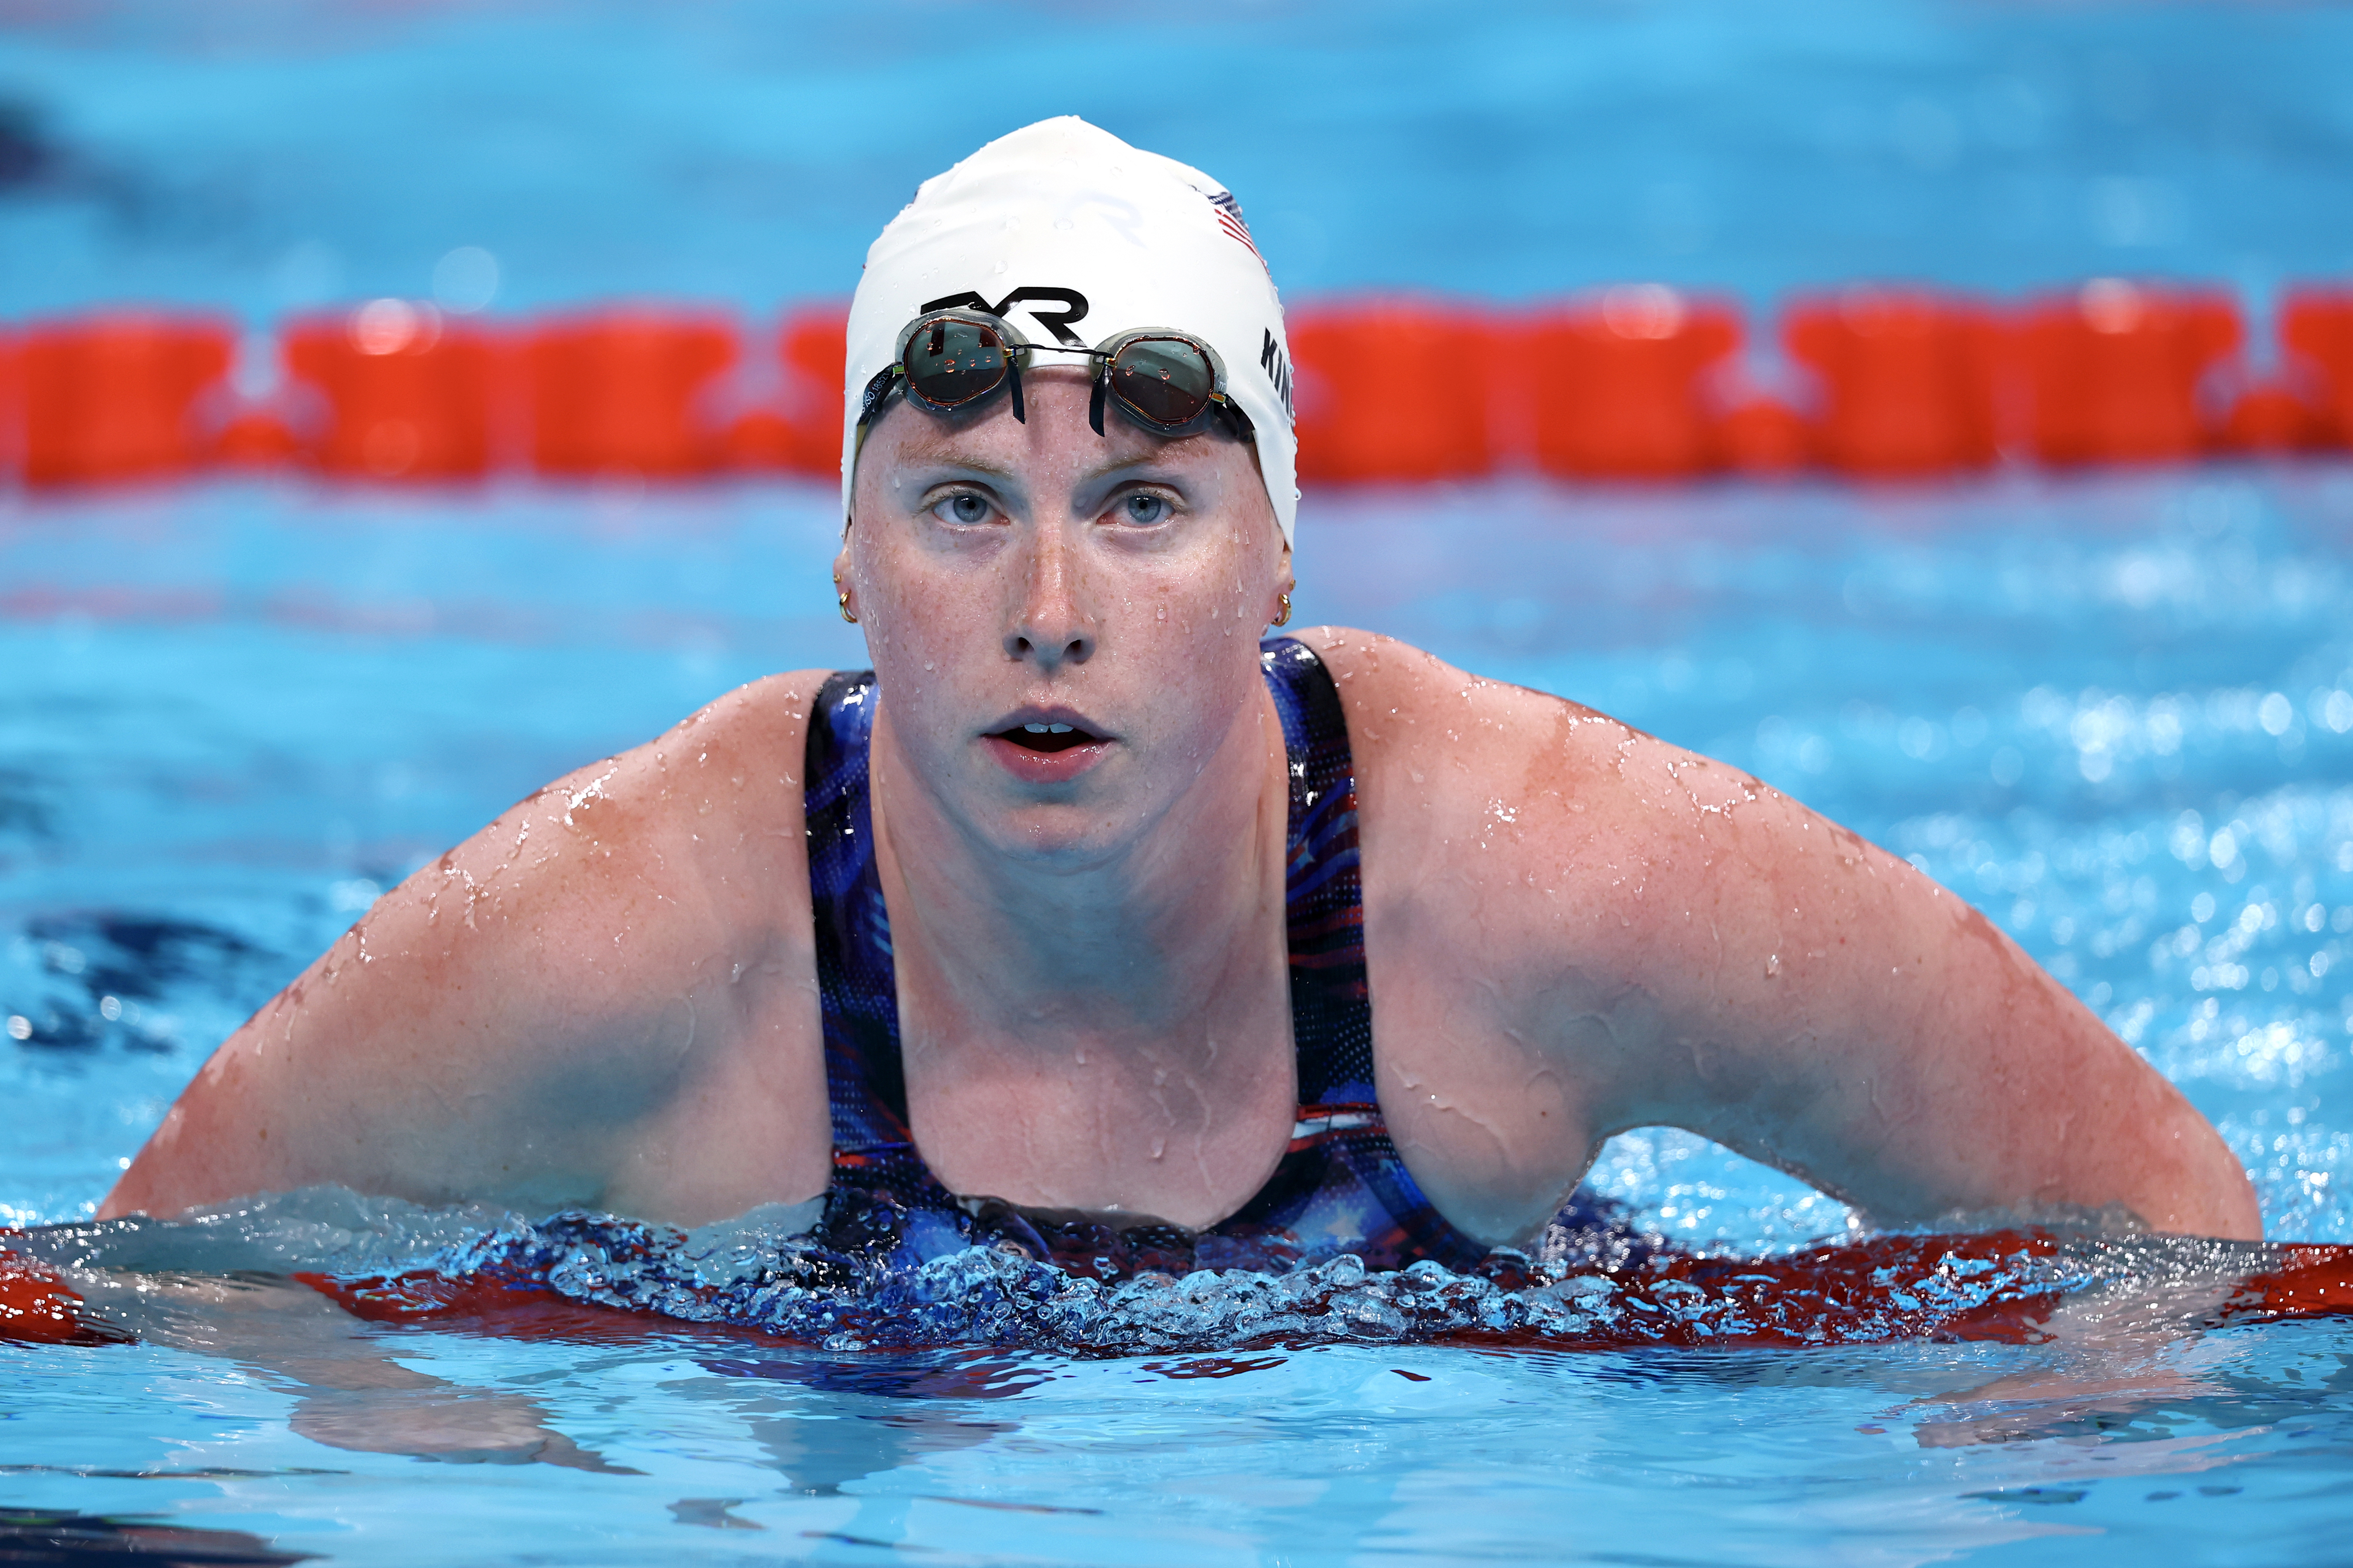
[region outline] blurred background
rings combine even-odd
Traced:
[[[2344,291],[2353,13],[2308,5],[1815,4],[1767,12],[1719,0],[1494,5],[1438,26],[1423,6],[1219,0],[1187,8],[886,2],[843,12],[780,5],[307,4],[16,4],[0,28],[0,308],[29,329],[0,363],[0,458],[37,485],[290,462],[353,478],[459,479],[521,466],[546,473],[827,472],[834,463],[839,309],[871,237],[919,180],[1015,124],[1066,111],[1213,172],[1237,191],[1293,309],[1311,480],[1454,479],[1530,466],[1564,477],[1678,477],[1716,470],[1948,473],[2013,457],[2059,463],[2343,447],[2353,405],[2353,295]]]
[[[674,5],[0,0],[0,1097],[25,1109],[0,1145],[0,1219],[86,1214],[210,1047],[394,881],[523,794],[773,668],[863,661],[825,585],[838,531],[839,314],[870,239],[924,177],[1019,123],[1071,111],[1229,183],[1285,292],[1302,376],[1301,616],[1391,632],[1472,668],[1578,698],[1754,771],[1916,862],[1975,901],[2193,1095],[2255,1171],[2274,1235],[2347,1237],[2353,1122],[2332,1095],[2353,1029],[2353,10],[2313,5],[1597,0],[1453,9],[1382,3]],[[1596,1175],[1653,1226],[1701,1243],[1757,1248],[1837,1229],[1839,1205],[1679,1133],[1618,1139]]]
[[[1760,310],[1786,290],[1863,279],[1912,279],[2013,291],[2119,271],[2219,281],[2254,294],[2348,268],[2353,16],[2336,5],[1830,0],[1765,8],[1728,0],[1507,0],[1437,16],[1424,4],[1207,0],[1181,6],[886,0],[848,7],[707,1],[669,7],[463,0],[233,0],[216,5],[8,0],[0,23],[0,300],[17,315],[131,299],[224,308],[259,326],[290,310],[388,295],[522,311],[635,294],[714,300],[754,310],[847,290],[871,238],[919,180],[1016,124],[1065,111],[1214,173],[1238,194],[1282,285],[1295,294],[1401,285],[1514,300],[1635,279],[1728,289]]]

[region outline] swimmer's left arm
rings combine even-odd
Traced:
[[[1475,1216],[1484,1200],[1498,1235],[1558,1199],[1609,1133],[1648,1124],[1680,1125],[1799,1175],[1888,1225],[2125,1214],[2156,1230],[2252,1238],[2261,1221],[2246,1174],[2206,1120],[2075,998],[1967,903],[1913,868],[1754,779],[1556,699],[1472,679],[1398,644],[1342,646],[1328,661],[1379,682],[1394,734],[1359,746],[1360,795],[1367,801],[1368,942],[1381,1005],[1396,992],[1422,1016],[1482,1018],[1447,1041],[1383,1040],[1383,1100],[1392,1121]],[[1446,952],[1460,963],[1382,964],[1383,952]],[[1498,1193],[1526,1191],[1529,1207],[1511,1215]]]

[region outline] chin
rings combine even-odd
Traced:
[[[1150,819],[1151,804],[1109,780],[1091,781],[1083,798],[1042,798],[997,775],[993,765],[960,781],[963,786],[942,804],[967,836],[1007,861],[1049,871],[1080,872],[1114,861],[1131,845]]]

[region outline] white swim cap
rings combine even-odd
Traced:
[[[1293,535],[1297,499],[1291,364],[1277,292],[1230,195],[1208,176],[1166,157],[1136,149],[1074,116],[1038,122],[1001,137],[924,184],[872,244],[849,318],[842,472],[846,520],[858,447],[862,394],[872,377],[893,363],[901,332],[927,310],[976,305],[1006,318],[1034,342],[1093,346],[1120,332],[1146,328],[1180,330],[1211,345],[1224,363],[1228,393],[1253,424],[1258,461],[1286,542]]]

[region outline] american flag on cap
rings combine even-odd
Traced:
[[[1255,245],[1249,231],[1239,204],[1230,192],[1221,190],[1208,197],[1217,214],[1218,222],[1222,229],[1250,250],[1261,262],[1262,268],[1266,267],[1265,259]]]

